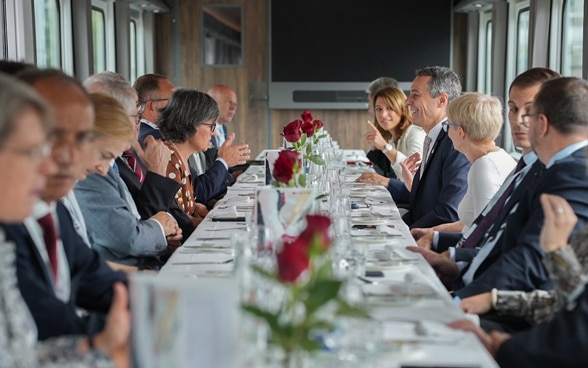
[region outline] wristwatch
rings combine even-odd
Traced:
[[[381,151],[385,154],[387,153],[393,149],[394,149],[394,145],[391,144],[391,143],[387,143],[389,144],[386,144],[385,149]]]

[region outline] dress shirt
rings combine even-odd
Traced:
[[[61,199],[62,204],[66,207],[72,219],[73,225],[77,233],[87,245],[91,248],[90,240],[89,240],[87,232],[87,227],[80,207],[74,192],[72,188],[66,196]]]
[[[493,249],[497,242],[501,237],[503,229],[500,229],[492,239],[486,240],[490,230],[495,226],[502,226],[505,224],[494,224],[485,234],[480,243],[483,245],[478,253],[471,262],[469,269],[467,269],[462,278],[464,285],[467,285],[473,281],[476,272],[481,264],[482,264]],[[513,177],[515,184],[511,193],[514,192],[520,183],[532,166],[527,165],[516,174]],[[508,214],[514,213],[518,209],[519,203],[516,203]],[[505,202],[506,203],[510,200],[510,195]],[[503,190],[501,190],[499,195],[502,195]],[[490,210],[493,206],[488,206]]]
[[[442,122],[446,121],[446,117],[443,120],[436,125],[430,130],[426,136],[428,136],[431,140],[431,142],[428,148],[428,153],[422,152],[422,158],[427,157],[427,161],[429,161],[434,149],[435,145],[435,143],[442,129]],[[420,170],[420,174],[422,178],[422,176],[427,163],[425,162],[421,164],[422,166]],[[425,146],[423,149],[424,150]]]
[[[33,205],[33,212],[31,216],[24,220],[24,224],[28,231],[47,269],[47,273],[52,280],[56,297],[63,302],[69,302],[71,291],[71,285],[69,265],[63,246],[60,235],[59,219],[56,210],[55,203],[48,204],[40,200]],[[37,220],[49,213],[51,213],[55,224],[57,239],[57,256],[58,261],[57,270],[57,280],[54,281],[48,254],[43,236],[43,231]]]
[[[462,278],[465,285],[467,285],[473,281],[475,273],[479,267],[485,260],[488,256],[501,236],[504,229],[502,228],[497,232],[495,237],[489,241],[482,247],[480,251],[473,260],[468,270],[464,274]],[[552,166],[554,163],[567,157],[581,148],[588,146],[588,140],[585,140],[566,147],[554,154],[548,163],[549,166],[546,166],[546,169]],[[526,174],[530,168],[530,166],[526,166],[517,177],[516,180],[515,189]],[[511,209],[510,214],[514,213],[517,209],[519,204],[518,203]]]
[[[140,122],[141,124],[145,124],[154,129],[160,130],[159,129],[159,127],[153,123],[147,120],[143,119],[141,119]]]
[[[509,176],[505,179],[502,185],[485,207],[482,211],[481,215],[486,216],[514,179],[514,169]],[[532,151],[520,157],[520,160],[524,160],[526,166],[520,171],[527,170],[532,166],[537,159],[537,155]],[[476,224],[472,224],[463,235],[461,242],[469,237],[473,233],[476,228]],[[433,249],[437,249],[438,244],[439,232],[435,231],[433,243]],[[455,261],[455,247],[450,247],[449,250],[451,259]],[[525,176],[523,174],[519,174],[521,179]]]
[[[223,124],[217,124],[215,132],[216,132],[216,136],[215,137],[217,145],[215,146],[218,148],[220,148],[225,141],[226,139],[225,132],[225,128]]]

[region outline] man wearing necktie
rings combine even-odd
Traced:
[[[516,169],[505,180],[502,186],[474,222],[472,226],[463,234],[459,232],[423,232],[424,229],[413,229],[411,232],[416,239],[419,246],[425,248],[432,249],[440,253],[449,250],[451,258],[456,261],[470,261],[477,252],[478,244],[481,238],[496,220],[496,214],[510,194],[501,199],[505,192],[511,192],[529,171],[528,169],[522,172],[523,167],[531,165],[537,160],[528,137],[528,127],[523,124],[521,116],[529,110],[533,100],[542,83],[547,80],[562,77],[559,73],[546,68],[539,67],[530,69],[522,73],[514,79],[509,88],[508,115],[513,144],[522,150],[522,156]],[[491,211],[495,212],[492,219],[485,219]],[[500,206],[495,206],[500,200]],[[470,237],[473,233],[474,238]]]
[[[458,76],[450,69],[446,67],[434,66],[419,70],[412,84],[410,92],[406,102],[412,113],[414,124],[423,128],[427,134],[423,151],[421,164],[414,177],[410,192],[406,187],[404,183],[399,181],[390,181],[388,189],[396,202],[401,203],[409,203],[409,212],[403,216],[403,220],[410,228],[417,227],[430,227],[458,220],[457,208],[467,190],[467,173],[470,167],[470,163],[464,155],[454,149],[452,142],[442,128],[442,122],[446,121],[446,109],[450,101],[459,96],[461,92],[461,86]]]
[[[456,285],[465,285],[454,292],[462,298],[486,292],[494,288],[502,290],[515,290],[552,289],[552,283],[542,262],[543,252],[539,245],[539,235],[543,220],[543,213],[539,200],[542,193],[555,194],[567,200],[579,219],[572,235],[583,226],[588,216],[588,175],[586,171],[586,155],[585,150],[588,145],[588,114],[585,107],[588,102],[588,82],[574,78],[559,78],[544,82],[527,112],[521,116],[523,125],[528,127],[529,140],[539,159],[533,166],[537,172],[524,180],[514,192],[479,245],[480,251],[458,277]],[[446,276],[450,266],[450,261],[444,261],[428,252],[419,251],[437,267],[442,267]],[[457,276],[458,270],[454,265],[453,277]]]
[[[56,165],[56,172],[48,176],[40,201],[35,204],[33,215],[25,220],[24,224],[14,225],[3,225],[7,239],[16,243],[18,287],[30,310],[38,329],[38,338],[42,340],[55,336],[72,334],[91,335],[103,329],[105,316],[112,302],[114,283],[127,280],[123,273],[113,272],[95,250],[90,249],[78,235],[67,210],[59,200],[69,192],[85,168],[94,149],[91,143],[93,138],[94,110],[86,93],[76,80],[56,70],[31,71],[22,74],[22,79],[30,84],[49,105],[54,115],[52,157]],[[79,308],[88,312],[83,317],[78,314]]]

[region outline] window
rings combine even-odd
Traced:
[[[516,37],[516,75],[520,74],[528,69],[529,43],[529,19],[530,13],[529,8],[525,8],[519,12],[517,16]]]
[[[3,59],[7,59],[8,57],[7,36],[6,15],[5,3],[1,1],[0,6],[0,57]]]
[[[135,80],[138,76],[137,69],[138,60],[137,59],[137,29],[136,31],[137,26],[135,21],[131,19],[130,24],[130,32],[129,34],[130,38],[130,42],[129,46],[130,48],[129,52],[130,58],[130,74],[131,80]]]
[[[47,67],[62,68],[61,53],[61,28],[60,5],[58,0],[34,0],[34,6],[35,28],[36,50],[36,64],[40,67]]]
[[[130,41],[129,45],[130,49],[129,51],[130,61],[130,81],[134,81],[140,76],[144,74],[146,69],[145,60],[146,49],[145,45],[148,39],[150,39],[149,35],[150,33],[145,26],[144,19],[144,14],[141,8],[136,6],[131,5],[130,10],[130,33],[129,31]]]
[[[583,24],[584,4],[584,0],[566,0],[563,5],[562,21],[561,48],[561,75],[570,76],[582,77],[583,32]]]
[[[480,12],[478,44],[478,82],[478,91],[490,94],[492,86],[492,55],[493,57],[492,48],[492,15],[491,11]]]
[[[485,56],[485,68],[484,72],[485,82],[485,93],[491,93],[492,70],[491,65],[492,67],[492,21],[488,20],[486,24],[486,33]]]
[[[92,29],[93,51],[93,59],[94,73],[98,73],[106,70],[106,39],[105,16],[104,11],[100,9],[94,8],[92,10]]]

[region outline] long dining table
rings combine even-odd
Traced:
[[[368,366],[409,368],[414,367],[480,367],[489,368],[498,366],[474,334],[447,328],[447,323],[467,317],[458,307],[431,267],[420,254],[407,251],[406,246],[416,244],[398,209],[386,188],[357,184],[352,181],[362,172],[372,170],[363,150],[343,150],[343,159],[346,164],[340,175],[350,187],[351,221],[350,239],[354,247],[366,250],[366,272],[352,282],[360,292],[361,303],[367,307],[378,331],[370,334],[378,337],[379,347]],[[242,174],[181,247],[177,249],[159,273],[167,277],[207,279],[235,277],[233,272],[235,265],[231,239],[249,237],[251,215],[255,203],[254,194],[256,189],[265,184],[264,167],[252,165]],[[336,367],[345,366],[345,361]]]

